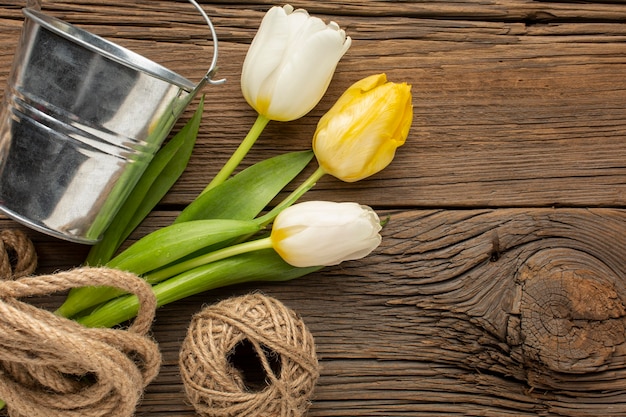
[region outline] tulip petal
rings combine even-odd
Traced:
[[[380,244],[381,238],[378,233],[381,228],[379,218],[371,208],[353,203],[341,203],[314,201],[298,204],[287,209],[277,217],[272,230],[272,240],[274,249],[289,263],[294,266],[335,265],[343,261],[357,259],[367,255]]]
[[[288,17],[283,8],[279,7],[272,7],[266,14],[256,35],[251,44],[243,64],[241,79],[242,92],[247,102],[260,113],[264,113],[258,107],[259,96],[262,94],[261,89],[268,81],[275,70],[280,64],[288,44],[289,33],[288,29],[289,25]]]
[[[313,142],[313,147],[320,166],[328,173],[347,182],[354,182],[374,174],[385,168],[394,158],[396,149],[404,144],[412,122],[412,108],[410,86],[405,83],[399,84],[387,82],[384,73],[362,79],[348,89],[331,109],[320,120]]]
[[[293,120],[303,116],[315,107],[326,91],[330,83],[339,59],[344,55],[350,45],[350,38],[343,38],[342,34],[332,29],[325,29],[308,38],[299,48],[288,55],[288,60],[283,63],[272,102],[268,111],[275,120]],[[296,90],[300,99],[294,102],[293,96]]]
[[[271,8],[264,18],[246,56],[242,70],[241,83],[242,92],[247,102],[259,113],[271,120],[286,121],[297,119],[311,110],[319,101],[329,85],[338,62],[350,46],[352,40],[333,22],[327,25],[319,18],[311,17],[305,9],[294,10],[291,6]]]

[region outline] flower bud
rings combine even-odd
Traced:
[[[398,84],[387,81],[385,74],[376,74],[361,80],[349,87],[328,112],[320,119],[313,140],[313,148],[320,167],[327,173],[345,182],[354,182],[375,174],[390,164],[394,157],[396,149],[404,144],[411,126],[413,114],[411,86],[405,83]]]
[[[351,44],[351,39],[334,21],[327,25],[319,18],[311,17],[305,9],[294,10],[292,6],[288,5],[282,7],[272,7],[265,16],[245,58],[242,71],[241,84],[243,94],[248,103],[260,114],[271,120],[282,121],[294,120],[303,116],[315,107],[325,93],[334,73],[336,66]]]
[[[335,265],[344,261],[358,259],[366,256],[379,246],[382,238],[379,233],[381,226],[379,218],[375,212],[370,207],[352,203],[341,203],[321,201],[310,201],[290,206],[278,215],[273,224],[271,236],[273,248],[286,262],[296,267],[325,266]]]

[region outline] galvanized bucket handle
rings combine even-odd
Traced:
[[[218,49],[218,45],[217,34],[215,29],[210,19],[201,6],[194,0],[188,0],[199,12],[205,20],[208,26],[211,33],[213,44],[213,54],[211,63],[209,69],[203,79],[210,84],[216,85],[225,82],[225,79],[213,80],[213,76],[217,70]]]
[[[196,87],[198,90],[206,82],[213,85],[221,84],[225,82],[225,79],[214,80],[212,77],[214,76],[217,70],[218,50],[218,43],[217,34],[213,24],[208,16],[201,6],[194,0],[188,0],[199,12],[204,19],[208,26],[211,34],[213,45],[213,55],[209,69],[203,79]],[[27,7],[37,10],[41,10],[41,0],[27,0]]]

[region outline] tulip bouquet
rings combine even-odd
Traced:
[[[318,103],[329,85],[337,63],[349,48],[351,40],[335,23],[326,24],[304,11],[285,6],[271,8],[264,18],[245,59],[241,82],[244,97],[258,113],[257,121],[234,154],[199,196],[181,212],[173,224],[148,234],[117,255],[113,256],[123,241],[155,205],[180,172],[189,156],[202,112],[202,101],[193,118],[159,153],[129,199],[128,210],[122,210],[99,244],[92,249],[85,263],[126,270],[142,276],[152,285],[159,306],[218,287],[252,281],[285,281],[305,275],[324,267],[367,256],[381,243],[381,221],[372,208],[360,204],[317,201],[297,202],[325,173],[347,182],[357,181],[379,172],[391,162],[397,149],[406,140],[412,121],[411,86],[389,82],[384,74],[372,75],[353,84],[320,120],[313,138],[312,150],[282,154],[260,162],[232,175],[269,121],[289,121],[304,116]],[[137,298],[106,287],[73,289],[56,313],[93,327],[109,327],[134,317],[139,307]],[[269,203],[310,164],[315,156],[318,166],[312,175],[273,208]]]

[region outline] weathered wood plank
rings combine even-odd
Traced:
[[[624,25],[609,23],[559,23],[528,25],[521,21],[504,22],[451,19],[444,13],[436,19],[414,18],[408,7],[426,7],[424,3],[373,2],[371,7],[351,6],[355,10],[332,9],[334,17],[354,36],[354,44],[338,68],[337,74],[325,99],[308,117],[292,123],[269,125],[247,164],[281,151],[308,148],[318,118],[351,82],[375,72],[387,72],[391,80],[414,84],[415,121],[409,138],[391,167],[374,178],[349,186],[325,179],[310,195],[318,199],[341,195],[343,199],[390,207],[563,206],[623,206],[626,200],[626,150],[622,143],[626,133],[626,49]],[[135,4],[55,2],[49,5],[54,13],[131,48],[196,81],[205,73],[211,51],[206,28],[188,4],[139,2]],[[245,134],[255,115],[241,97],[238,81],[241,63],[265,6],[256,4],[207,6],[216,23],[221,39],[220,75],[229,79],[225,86],[206,88],[208,103],[195,156],[186,175],[164,202],[168,204],[185,204],[195,197]],[[5,82],[19,30],[18,1],[0,13],[0,84]],[[609,4],[588,4],[580,8],[579,14],[590,8],[607,9],[619,21],[623,7]],[[522,4],[547,7],[545,2],[506,2],[512,9]],[[387,15],[371,18],[384,5],[393,9]],[[466,7],[483,8],[485,3],[469,3]],[[573,5],[559,2],[557,9]]]
[[[182,396],[177,367],[177,354],[191,315],[205,305],[226,297],[259,290],[275,296],[299,312],[314,335],[323,369],[310,416],[423,415],[626,416],[625,378],[626,370],[626,265],[623,261],[626,250],[626,210],[605,209],[562,209],[532,209],[393,211],[380,249],[372,256],[283,284],[255,284],[226,288],[196,296],[160,309],[153,330],[165,357],[165,365],[157,381],[149,387],[138,415],[194,415]],[[63,269],[80,262],[80,252],[57,253],[58,243],[35,232],[28,231],[47,264]],[[138,236],[173,219],[173,213],[158,212],[137,232]],[[11,221],[0,221],[0,227],[10,227]]]
[[[626,137],[626,8],[619,2],[547,2],[524,0],[473,2],[321,2],[304,1],[293,4],[339,22],[355,40],[341,64],[326,97],[310,115],[294,123],[269,125],[246,164],[286,150],[307,149],[317,120],[347,86],[360,77],[385,70],[393,81],[407,81],[414,85],[415,120],[410,138],[390,167],[372,179],[346,186],[326,177],[306,198],[359,201],[393,215],[380,250],[373,256],[282,285],[258,284],[225,288],[159,309],[154,332],[166,359],[160,377],[148,389],[138,416],[194,416],[183,395],[177,368],[178,351],[191,315],[204,305],[257,288],[277,297],[301,313],[315,336],[323,369],[309,416],[435,416],[442,415],[522,416],[626,416],[624,319],[626,307],[625,267]],[[186,2],[142,0],[130,3],[96,0],[44,2],[50,13],[105,36],[195,80],[204,74],[213,47],[201,19]],[[165,200],[163,208],[177,209],[196,196],[245,134],[255,116],[241,97],[238,82],[241,64],[262,15],[273,2],[220,2],[204,4],[220,35],[220,75],[228,79],[226,86],[206,88],[208,101],[197,148],[186,175]],[[40,274],[70,268],[81,263],[88,249],[31,232],[40,256]],[[19,34],[23,1],[0,1],[0,86],[5,83]],[[155,212],[134,237],[171,222],[175,212]],[[15,227],[13,222],[0,217],[0,228]],[[469,210],[419,210],[415,208],[465,208]],[[36,301],[52,306],[60,297]],[[536,208],[549,205],[593,208]]]
[[[522,20],[532,22],[538,22],[558,20],[582,20],[619,21],[626,18],[626,12],[621,1],[593,1],[582,3],[571,1],[495,0],[475,2],[441,0],[401,2],[380,0],[368,1],[365,8],[363,2],[334,0],[321,2],[305,0],[290,3],[296,7],[301,7],[316,13],[325,15],[383,17],[394,16],[407,16],[421,18],[438,18],[484,20]],[[93,12],[93,8],[98,7],[109,9],[120,8],[120,4],[110,0],[83,0],[79,3],[67,0],[63,1],[43,1],[45,8],[70,12],[83,11]],[[221,9],[229,13],[245,10],[263,14],[266,9],[278,3],[269,0],[249,2],[233,2],[229,1],[205,2],[208,10],[216,10],[219,16]],[[144,0],[137,3],[144,8],[160,11],[184,10],[186,6],[181,1],[175,2],[162,0],[150,2]],[[9,5],[15,5],[15,1],[4,1]]]

